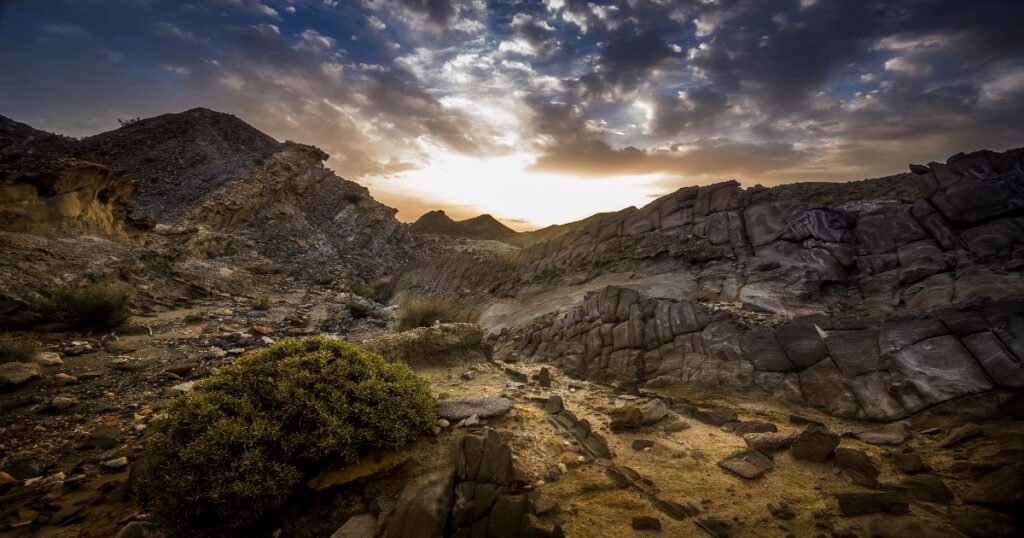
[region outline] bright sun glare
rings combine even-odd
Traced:
[[[588,178],[531,171],[529,167],[537,156],[528,154],[519,154],[497,157],[473,157],[446,153],[438,156],[426,167],[403,173],[389,179],[375,181],[375,187],[381,191],[426,199],[443,200],[447,205],[478,209],[477,213],[491,213],[495,218],[523,223],[516,228],[534,228],[580,220],[597,212],[616,211],[631,205],[641,206],[651,201],[652,197],[661,193],[654,185],[660,176],[617,176],[613,178]]]

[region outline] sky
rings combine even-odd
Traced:
[[[488,212],[516,229],[530,229],[642,204],[680,187],[734,178],[749,186],[816,180],[841,181],[899,173],[911,162],[941,161],[959,151],[1024,147],[1024,2],[1015,0],[185,0],[0,0],[0,113],[43,130],[82,137],[118,127],[117,118],[146,117],[201,106],[234,114],[278,139],[315,144],[332,156],[326,164],[341,176],[365,184],[377,199],[399,209],[398,217],[409,222],[428,210],[443,209],[456,220]]]

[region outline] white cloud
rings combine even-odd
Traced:
[[[927,75],[931,72],[931,67],[928,63],[905,57],[895,57],[885,62],[884,66],[885,70],[899,74],[912,77],[919,77]]]

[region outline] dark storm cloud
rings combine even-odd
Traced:
[[[332,154],[331,164],[351,177],[378,177],[426,164],[438,151],[472,155],[527,151],[538,156],[534,169],[591,176],[659,174],[710,179],[734,175],[756,180],[854,178],[898,171],[908,162],[933,160],[961,150],[1010,147],[1024,141],[1024,2],[1013,0],[712,0],[210,0],[185,3],[169,0],[103,0],[98,2],[9,0],[0,4],[0,72],[16,83],[0,86],[0,113],[44,128],[81,135],[116,126],[116,117],[145,116],[204,105],[234,113],[276,136],[316,143]]]

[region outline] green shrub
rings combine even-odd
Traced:
[[[403,299],[398,312],[398,316],[401,326],[406,329],[430,326],[437,320],[443,323],[452,322],[468,322],[472,323],[476,321],[475,311],[470,308],[466,308],[444,298],[420,295],[409,294]]]
[[[163,523],[182,534],[225,535],[242,534],[284,504],[300,481],[315,474],[326,462],[354,462],[369,449],[396,449],[429,429],[436,419],[436,403],[430,393],[428,383],[402,364],[385,362],[384,358],[344,341],[316,337],[299,340],[285,340],[223,368],[191,392],[171,402],[165,417],[155,423],[135,491]]]
[[[118,284],[95,283],[78,286],[65,285],[50,289],[48,299],[44,302],[43,307],[49,317],[73,327],[109,330],[119,326],[130,318],[130,303],[135,293],[129,286]]]
[[[370,317],[379,317],[379,312],[371,306],[353,301],[346,304],[346,306],[354,319],[364,319]]]
[[[38,343],[34,341],[25,339],[19,339],[5,338],[0,340],[0,363],[13,362],[21,362],[31,360],[40,349]]]

